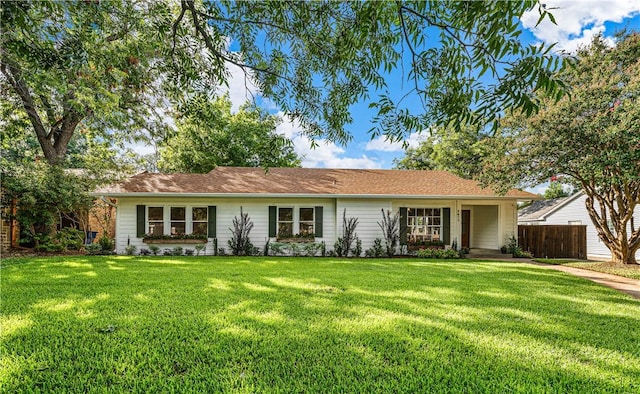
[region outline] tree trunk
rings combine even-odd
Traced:
[[[38,112],[38,107],[33,93],[27,84],[22,78],[22,71],[17,65],[4,62],[0,63],[0,70],[21,100],[22,105],[32,125],[46,160],[51,166],[60,164],[65,158],[68,144],[77,126],[85,116],[75,110],[68,102],[74,97],[73,93],[66,94],[63,104],[63,110],[60,119],[56,119],[54,108],[46,98],[41,97],[48,126]]]
[[[622,189],[611,187],[605,192],[601,190],[597,193],[591,188],[585,188],[586,197],[585,206],[601,240],[611,253],[613,262],[617,264],[638,264],[635,254],[640,247],[640,228],[634,228],[633,214],[637,203],[634,195],[626,195]],[[599,203],[596,210],[595,200]]]

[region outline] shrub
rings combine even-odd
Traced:
[[[444,259],[455,259],[460,258],[460,254],[456,251],[452,249],[433,249],[427,248],[420,250],[416,252],[417,257],[423,258]]]
[[[83,246],[85,237],[85,233],[79,229],[73,228],[64,228],[56,233],[55,238],[62,246],[64,250],[72,249],[77,250],[81,250]]]
[[[379,227],[382,229],[385,242],[386,253],[388,257],[392,257],[394,255],[396,246],[399,241],[399,212],[396,212],[392,217],[391,211],[382,209],[382,222],[378,222]]]
[[[181,256],[183,253],[183,248],[179,246],[175,246],[171,251],[171,255],[176,256]]]
[[[518,258],[532,258],[533,256],[531,252],[527,251],[523,251],[521,247],[517,246],[519,247],[516,247],[513,253],[513,257]]]
[[[307,244],[303,244],[303,247],[305,256],[312,257],[316,255],[321,248],[322,245],[318,243],[305,243]]]
[[[91,255],[98,255],[102,254],[102,247],[101,245],[97,243],[93,243],[93,244],[86,245],[85,248],[86,254]]]
[[[196,256],[199,256],[200,253],[205,250],[206,246],[205,244],[199,244],[195,245]]]
[[[356,244],[352,250],[351,250],[354,256],[356,257],[360,257],[362,253],[362,243],[360,239],[356,238],[355,243],[356,241]]]
[[[125,251],[127,255],[134,255],[136,251],[137,247],[134,245],[128,245],[125,247]]]
[[[48,240],[44,242],[35,247],[34,250],[40,252],[61,252],[65,250],[65,246],[61,243],[57,241],[53,240]]]
[[[143,248],[142,248],[139,253],[142,256],[147,256],[151,254],[151,251],[149,249]]]
[[[184,252],[185,255],[188,256],[193,256],[194,254],[194,250],[192,249],[185,249]]]
[[[382,241],[379,237],[374,240],[373,246],[369,249],[365,251],[365,256],[368,257],[375,258],[379,258],[383,256],[385,252],[385,250],[382,245]]]
[[[233,223],[233,229],[230,229],[232,236],[228,243],[233,255],[250,255],[254,254],[254,247],[250,241],[249,234],[253,227],[253,223],[249,218],[248,214],[244,213],[242,207],[240,209],[240,218],[234,216]]]
[[[149,249],[152,255],[153,254],[154,256],[158,255],[160,248],[156,245],[149,245]]]
[[[358,223],[358,218],[351,217],[347,219],[346,216],[346,209],[344,209],[343,214],[342,233],[342,237],[338,238],[338,240],[334,246],[336,254],[340,257],[347,257],[352,248],[352,244],[358,239],[357,234],[358,233],[354,233]]]
[[[172,249],[166,248],[163,251],[163,255],[166,256],[172,256],[173,254]]]
[[[115,248],[115,241],[108,237],[103,235],[98,241],[98,242],[101,246],[103,251],[107,251],[112,252]]]
[[[292,256],[296,257],[300,256],[301,252],[301,248],[299,243],[291,243],[288,245]]]
[[[507,253],[514,254],[519,247],[518,246],[517,239],[512,235],[509,239],[507,246]]]
[[[270,243],[270,251],[271,255],[277,256],[285,254],[287,250],[287,246],[285,243],[273,242],[274,243]]]

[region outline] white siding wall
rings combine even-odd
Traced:
[[[513,236],[517,238],[517,206],[515,202],[508,202],[500,204],[500,209],[502,213],[501,216],[503,224],[503,231],[499,234],[499,242],[500,246],[505,245],[508,243],[509,238]]]
[[[230,238],[233,218],[240,216],[240,209],[242,205],[243,212],[248,214],[254,226],[250,234],[251,241],[254,245],[262,250],[268,237],[268,207],[272,205],[298,208],[305,207],[323,206],[323,238],[316,238],[317,243],[325,240],[328,246],[334,243],[335,203],[330,199],[273,199],[251,198],[247,199],[229,198],[224,199],[200,198],[119,198],[116,229],[116,251],[123,254],[128,241],[137,247],[138,251],[142,248],[148,248],[147,244],[143,243],[141,238],[136,237],[136,205],[157,206],[164,206],[166,211],[172,206],[184,206],[188,207],[201,206],[217,206],[216,231],[218,243],[218,248],[224,248],[229,253],[227,242]],[[177,246],[193,249],[194,245],[177,244],[160,244],[161,249]],[[210,238],[206,248],[206,254],[213,254],[213,244]]]
[[[588,256],[610,258],[611,254],[609,250],[599,238],[596,230],[587,212],[585,204],[586,196],[582,195],[571,201],[547,217],[546,221],[539,223],[552,225],[556,224],[561,225],[566,225],[570,222],[581,221],[583,225],[587,225],[587,252]],[[640,225],[640,205],[634,210],[634,216],[636,225]],[[599,204],[595,201],[595,208],[599,211]],[[638,251],[635,256],[640,259],[640,251]]]
[[[471,246],[473,248],[490,249],[497,249],[501,246],[498,244],[499,238],[498,206],[494,205],[484,206],[479,206],[477,205],[473,207],[471,218],[472,241]]]
[[[263,249],[268,235],[268,207],[272,205],[283,207],[308,207],[323,206],[323,238],[316,238],[317,242],[325,241],[328,250],[332,250],[335,242],[341,234],[343,214],[345,208],[347,217],[358,217],[358,224],[356,231],[362,242],[363,251],[369,249],[376,238],[382,238],[382,231],[378,224],[382,219],[381,209],[397,212],[400,207],[431,208],[451,208],[451,227],[450,240],[461,244],[459,209],[472,209],[472,230],[471,239],[472,247],[497,249],[510,235],[515,233],[515,203],[510,201],[504,202],[469,200],[420,200],[414,199],[400,200],[380,199],[337,199],[289,198],[277,199],[255,198],[166,198],[159,197],[132,198],[121,197],[119,201],[116,223],[116,251],[123,254],[128,240],[140,250],[149,246],[136,237],[136,205],[157,206],[164,206],[166,211],[172,206],[200,207],[217,206],[216,230],[219,248],[225,248],[229,254],[227,242],[230,237],[233,218],[240,215],[240,205],[255,224],[250,234],[252,243],[258,248]],[[161,249],[177,246],[193,249],[194,245],[160,244]],[[206,254],[213,254],[213,246],[211,240],[207,243]]]
[[[336,207],[336,227],[337,231],[336,238],[342,236],[343,220],[343,215],[346,209],[346,218],[354,217],[358,217],[358,224],[356,228],[356,232],[362,243],[363,252],[372,247],[374,240],[383,237],[382,231],[378,224],[382,219],[382,209],[387,210],[392,210],[392,205],[390,200],[380,199],[338,199]],[[333,244],[326,246],[333,250]]]

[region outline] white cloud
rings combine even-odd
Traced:
[[[573,53],[579,46],[589,44],[593,36],[599,33],[605,33],[605,22],[613,22],[620,23],[626,18],[637,16],[640,12],[640,2],[625,0],[585,0],[581,1],[569,0],[550,0],[544,2],[547,8],[553,15],[558,25],[555,25],[546,18],[540,25],[536,26],[539,16],[537,7],[523,15],[521,19],[523,26],[531,31],[537,39],[548,44],[558,42],[557,49]]]
[[[395,142],[391,142],[387,140],[384,136],[380,136],[370,141],[366,145],[365,150],[370,151],[397,152],[404,152],[403,141]],[[425,134],[419,133],[411,133],[409,137],[406,141],[409,147],[416,148],[423,141],[427,138]]]
[[[316,140],[316,146],[312,148],[312,141],[302,133],[302,129],[297,122],[292,122],[284,113],[280,112],[277,115],[282,119],[282,123],[277,127],[277,132],[292,140],[295,152],[300,156],[303,157],[302,166],[306,168],[345,168],[374,169],[381,168],[381,163],[364,155],[360,157],[343,157],[345,149],[335,144],[324,139]]]
[[[220,86],[219,91],[224,92],[228,92],[232,105],[231,112],[237,112],[241,106],[247,101],[250,101],[260,94],[258,87],[253,82],[250,74],[245,73],[240,67],[233,65],[228,66],[229,77],[227,78],[228,86]]]

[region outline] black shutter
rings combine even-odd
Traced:
[[[217,210],[216,206],[208,206],[208,229],[207,234],[208,232],[208,238],[216,238],[216,218]]]
[[[276,237],[277,235],[277,207],[275,206],[269,206],[269,221],[268,236],[271,237]]]
[[[445,245],[449,245],[450,243],[450,223],[450,208],[443,208],[442,211],[442,220],[443,232],[442,239]]]
[[[144,205],[138,205],[136,206],[137,210],[136,231],[136,235],[139,239],[140,238],[144,236],[146,232],[145,230],[146,212],[146,206]]]
[[[323,207],[321,206],[316,206],[315,209],[315,237],[323,237]]]
[[[402,207],[398,210],[400,211],[400,216],[399,220],[400,222],[399,226],[400,232],[400,245],[406,245],[407,243],[407,209],[406,207]]]

